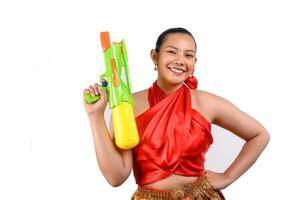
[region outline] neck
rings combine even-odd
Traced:
[[[167,94],[169,94],[175,91],[181,87],[182,85],[182,83],[177,84],[173,84],[167,83],[158,77],[157,81],[157,85]]]

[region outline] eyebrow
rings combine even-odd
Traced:
[[[165,48],[168,48],[169,47],[177,50],[179,49],[173,46],[170,45]],[[185,50],[185,51],[190,52],[196,53],[195,52],[194,50],[187,49],[189,50]]]

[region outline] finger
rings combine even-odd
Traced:
[[[90,94],[93,98],[95,95],[95,94],[93,86],[90,85],[89,88]]]
[[[83,95],[88,94],[91,92],[87,89],[84,89],[83,94]]]
[[[102,96],[103,96],[103,91],[99,85],[97,88],[98,93]]]
[[[101,94],[100,93],[98,87],[99,89],[99,84],[97,83],[95,83],[94,86],[95,95]]]
[[[97,90],[99,93],[99,94],[104,95],[105,91],[98,85]]]
[[[99,87],[98,90],[100,94],[102,99],[105,100],[107,100],[107,94],[105,90],[102,89],[104,88]]]
[[[84,104],[87,104],[87,100],[85,95],[87,94],[91,94],[90,93],[89,89],[84,89],[83,94],[83,100]]]
[[[95,83],[94,86],[95,92],[97,92],[99,94],[103,94],[104,92],[104,91],[98,83]]]

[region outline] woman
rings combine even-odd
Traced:
[[[99,94],[103,97],[95,104],[90,105],[83,101],[91,124],[97,158],[100,169],[107,180],[114,187],[121,185],[128,177],[133,168],[138,190],[133,194],[132,199],[225,199],[220,191],[232,183],[251,167],[269,142],[269,134],[262,125],[250,116],[240,110],[227,100],[223,98],[202,90],[197,90],[197,81],[193,75],[194,68],[197,60],[196,55],[197,46],[193,36],[190,32],[182,28],[172,28],[163,32],[158,38],[155,49],[151,50],[151,57],[158,72],[158,77],[151,88],[133,94],[134,102],[134,111],[140,138],[139,144],[133,150],[122,150],[115,146],[113,140],[114,136],[112,128],[108,131],[104,118],[104,113],[107,102],[107,94],[100,89],[98,84],[85,89],[83,93],[89,93],[93,96]],[[232,164],[222,173],[204,170],[205,155],[213,141],[211,133],[211,124],[217,125],[230,131],[246,141],[239,154]]]

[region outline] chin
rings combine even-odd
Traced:
[[[173,85],[183,84],[182,83],[187,79],[176,79],[172,78],[174,79],[168,79],[168,82]]]

